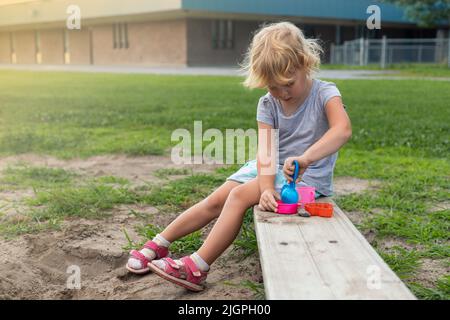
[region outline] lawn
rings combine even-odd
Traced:
[[[363,232],[375,235],[369,241],[420,299],[450,299],[450,277],[448,273],[425,283],[417,280],[430,262],[448,270],[450,261],[449,230],[450,225],[449,196],[449,119],[450,83],[445,81],[335,80],[342,93],[353,125],[353,138],[340,152],[336,170],[336,176],[348,176],[380,181],[380,187],[362,194],[342,196],[336,200],[344,210],[361,213],[362,222],[356,226]],[[248,91],[239,84],[242,79],[234,77],[133,75],[0,71],[0,156],[28,153],[51,155],[65,159],[117,153],[132,155],[170,155],[170,137],[173,129],[184,128],[192,131],[194,120],[203,120],[203,129],[217,128],[223,131],[227,128],[256,128],[256,104],[263,91]],[[7,169],[2,173],[0,189],[32,187],[37,191],[34,198],[26,200],[26,204],[32,207],[32,220],[47,221],[50,226],[56,225],[61,216],[96,217],[116,204],[141,202],[170,208],[181,211],[219,185],[236,166],[220,168],[212,175],[193,174],[160,187],[136,190],[117,177],[82,179],[71,172],[21,166]],[[254,234],[249,219],[235,245],[250,254],[257,252]],[[40,231],[27,223],[19,228],[0,224],[0,232],[7,234]],[[140,231],[140,235],[148,237],[155,233],[155,227],[150,225]],[[198,239],[188,238],[188,244],[194,248],[199,245]],[[395,241],[398,245],[389,247],[383,246],[388,241]],[[163,170],[159,173],[163,177],[171,174]],[[137,244],[129,243],[129,248]]]
[[[385,69],[382,69],[379,64],[370,64],[366,66],[353,65],[331,64],[326,64],[322,65],[322,69],[333,70],[377,70],[396,71],[398,72],[397,76],[412,77],[429,77],[446,78],[450,78],[450,68],[447,64],[407,63],[401,63],[399,64],[393,64],[387,65]]]

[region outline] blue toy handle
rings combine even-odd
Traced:
[[[294,160],[295,170],[294,169],[293,182],[292,180],[291,185],[295,185],[295,181],[297,180],[299,172],[299,164],[297,160]]]

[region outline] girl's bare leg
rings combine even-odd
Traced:
[[[234,181],[227,181],[206,198],[193,206],[181,214],[166,227],[164,231],[159,234],[170,242],[172,242],[184,236],[200,229],[219,216],[226,200],[232,190],[242,184]]]
[[[202,246],[197,252],[200,257],[208,264],[210,265],[229,247],[236,237],[241,227],[246,210],[253,205],[259,203],[260,193],[258,178],[254,178],[248,182],[233,188],[225,202],[221,213],[213,228]]]

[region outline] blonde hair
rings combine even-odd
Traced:
[[[267,25],[263,25],[256,33],[249,47],[244,60],[241,66],[246,75],[243,85],[249,88],[266,88],[271,81],[280,84],[287,83],[292,80],[294,72],[299,69],[305,72],[308,77],[311,77],[315,71],[317,71],[320,65],[320,55],[323,50],[316,39],[306,39],[302,31],[296,26],[289,22],[279,22]]]

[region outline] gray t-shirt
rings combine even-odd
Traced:
[[[287,116],[283,113],[281,103],[269,93],[260,98],[257,109],[257,121],[271,125],[274,129],[279,129],[278,133],[279,161],[279,168],[282,168],[287,157],[297,156],[301,155],[312,145],[322,137],[329,128],[328,122],[325,110],[325,106],[329,99],[336,96],[342,96],[334,83],[314,79],[312,87],[309,95],[301,106],[296,110],[294,114]],[[313,163],[309,166],[302,177],[302,181],[311,186],[315,187],[317,191],[326,196],[332,195],[333,190],[332,183],[334,166],[337,158],[337,152],[329,156]]]

